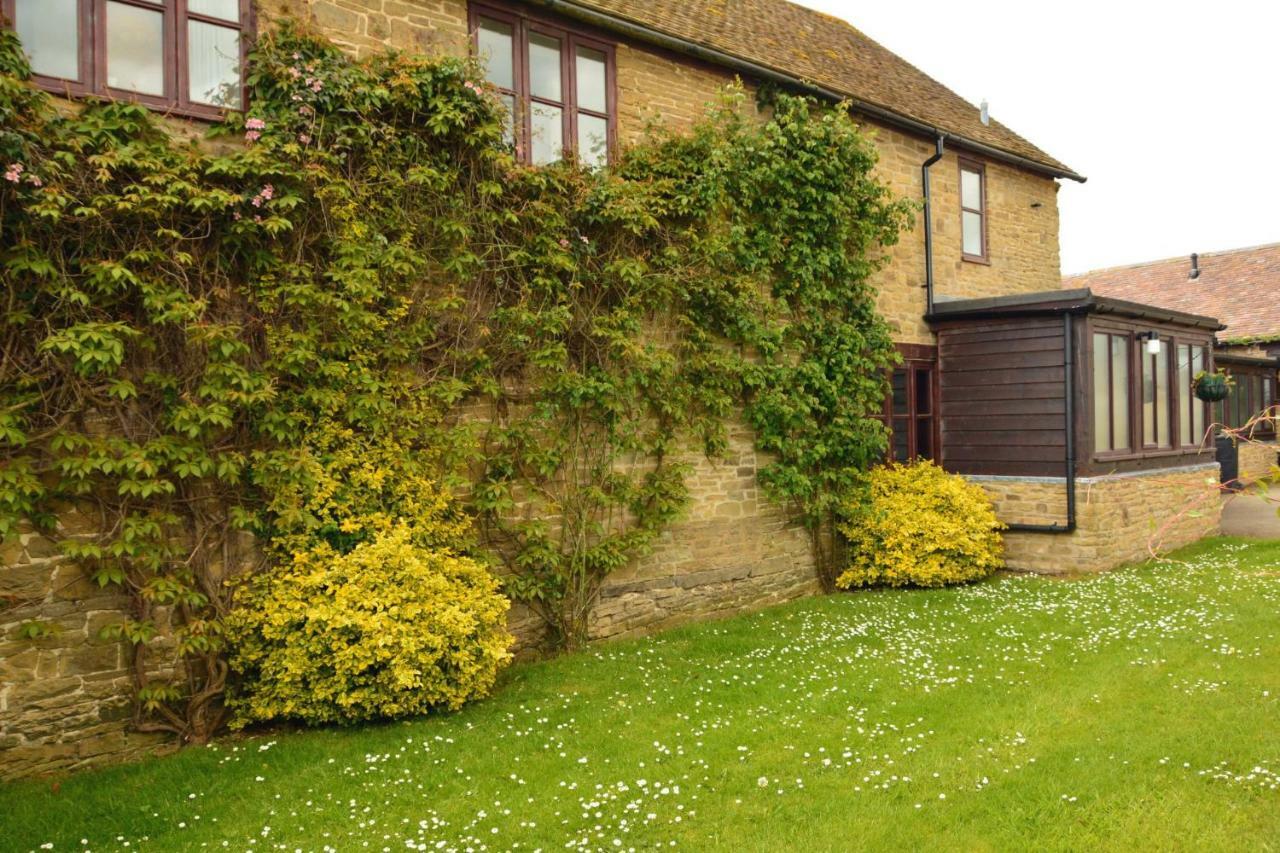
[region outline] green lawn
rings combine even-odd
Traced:
[[[863,592],[809,600],[726,622],[696,626],[509,671],[494,698],[457,714],[366,728],[234,739],[169,758],[71,777],[54,794],[47,782],[0,786],[0,849],[149,849],[608,849],[671,847],[699,850],[1006,849],[1280,849],[1280,545],[1214,540],[1176,555],[1184,562],[1137,567],[1072,582],[1015,576],[951,590]]]

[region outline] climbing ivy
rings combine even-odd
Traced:
[[[605,170],[520,165],[504,143],[500,102],[468,61],[385,54],[357,60],[291,25],[256,44],[247,81],[252,109],[213,128],[210,141],[186,142],[138,105],[92,102],[73,112],[57,110],[27,82],[30,74],[13,34],[0,32],[0,267],[4,332],[0,379],[0,534],[41,529],[102,586],[128,592],[134,612],[108,632],[134,643],[140,724],[203,741],[220,725],[227,670],[222,625],[231,603],[226,580],[253,553],[264,572],[322,544],[343,555],[398,522],[449,532],[449,545],[488,559],[511,597],[534,606],[562,647],[585,639],[587,616],[605,576],[646,550],[687,504],[689,461],[724,450],[729,423],[745,419],[772,460],[759,479],[812,528],[829,579],[834,512],[885,446],[878,416],[894,351],[868,283],[910,213],[873,177],[874,149],[844,111],[780,93],[759,116],[739,89],[683,135],[654,130]],[[72,507],[92,524],[61,527]]]

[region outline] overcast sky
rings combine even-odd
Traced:
[[[1060,193],[1062,270],[1067,273],[1160,258],[1280,241],[1280,3],[1275,0],[1213,0],[1209,2],[1126,0],[1060,2],[973,0],[964,3],[831,0],[798,0],[805,5],[838,15],[974,104],[986,97],[993,116],[1089,179],[1083,186],[1066,180]]]

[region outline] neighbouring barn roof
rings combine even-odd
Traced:
[[[572,13],[574,8],[598,12],[680,40],[759,65],[940,131],[1031,161],[1057,176],[1083,180],[1078,174],[994,119],[984,126],[976,107],[868,37],[844,20],[782,0],[541,0],[544,4]]]
[[[1189,255],[1180,257],[1100,270],[1064,277],[1063,286],[1067,289],[1089,288],[1095,293],[1183,312],[1216,317],[1227,326],[1219,338],[1225,341],[1280,339],[1280,243],[1262,246],[1199,254],[1199,278],[1190,279],[1191,263]]]

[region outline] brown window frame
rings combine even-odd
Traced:
[[[1152,372],[1153,419],[1154,443],[1147,443],[1145,418],[1142,418],[1140,447],[1145,451],[1171,450],[1180,445],[1175,433],[1179,430],[1176,421],[1178,417],[1175,360],[1176,345],[1170,337],[1159,335],[1158,339],[1164,346],[1163,352],[1168,390],[1167,399],[1161,399],[1159,392],[1159,367],[1160,353],[1147,353],[1145,339],[1137,341],[1140,368],[1138,377],[1139,387],[1138,409],[1141,415],[1147,389],[1146,368],[1150,363]],[[1169,434],[1161,436],[1160,431],[1160,411],[1162,406],[1166,410]]]
[[[989,204],[988,199],[986,166],[981,162],[964,157],[958,157],[958,194],[960,229],[961,252],[963,261],[990,265],[990,249],[988,229]],[[980,232],[982,243],[982,253],[977,255],[966,252],[964,245],[964,213],[973,213],[979,216],[981,225]],[[963,175],[966,171],[976,173],[979,177],[980,199],[981,209],[967,208],[964,202]]]
[[[109,87],[106,83],[106,18],[107,0],[78,0],[77,25],[80,79],[72,80],[33,74],[33,82],[46,91],[74,98],[101,97],[117,101],[136,102],[169,114],[194,118],[221,119],[228,113],[247,110],[247,90],[245,86],[245,71],[249,44],[256,33],[252,0],[239,0],[240,18],[238,24],[188,10],[188,0],[112,0],[130,6],[163,13],[163,65],[165,95],[158,96]],[[240,31],[241,107],[236,109],[193,102],[188,95],[189,77],[188,22],[193,20]],[[8,28],[15,28],[16,0],[0,0],[0,8]]]
[[[513,50],[513,90],[499,87],[498,91],[513,98],[517,114],[514,122],[517,159],[524,164],[532,164],[531,111],[534,102],[562,109],[562,155],[577,156],[578,115],[582,113],[606,120],[606,164],[614,163],[617,139],[618,101],[615,44],[586,31],[543,16],[529,14],[526,10],[500,4],[470,2],[468,6],[468,25],[472,50],[478,52],[480,18],[488,18],[512,26]],[[529,36],[531,32],[559,39],[561,43],[561,102],[531,95],[529,79]],[[605,80],[606,110],[602,112],[579,106],[577,96],[576,59],[578,46],[598,51],[605,55]]]
[[[911,462],[923,457],[935,462],[941,461],[940,399],[937,348],[932,346],[900,344],[896,347],[902,358],[902,363],[893,369],[890,375],[890,387],[887,393],[880,419],[892,433],[884,459],[891,462]],[[907,409],[905,414],[896,413],[893,407],[892,376],[899,373],[904,374]],[[907,454],[906,459],[898,459],[893,438],[898,422],[905,422]],[[927,391],[928,412],[920,412],[919,382],[922,373],[930,386]],[[920,453],[921,430],[925,431],[929,448],[929,453]]]
[[[1197,343],[1184,339],[1176,339],[1172,345],[1174,374],[1171,375],[1171,382],[1177,398],[1176,411],[1178,418],[1178,425],[1174,428],[1178,437],[1178,446],[1184,449],[1199,450],[1212,425],[1212,411],[1210,405],[1198,399],[1192,390],[1191,386],[1198,371],[1195,368],[1194,353],[1197,349],[1201,351],[1201,369],[1208,371],[1212,357],[1211,346],[1206,343]],[[1195,435],[1195,417],[1193,409],[1191,416],[1191,435],[1182,435],[1181,424],[1184,401],[1190,401],[1191,406],[1199,406],[1201,410],[1201,420],[1205,430],[1199,435]],[[1188,347],[1190,362],[1188,370],[1192,382],[1184,386],[1176,372],[1179,366],[1178,349],[1183,346]]]
[[[1132,333],[1107,329],[1091,329],[1088,336],[1090,359],[1096,358],[1093,342],[1096,335],[1106,336],[1108,340],[1107,354],[1108,358],[1107,378],[1108,382],[1108,449],[1100,449],[1096,428],[1096,416],[1086,420],[1090,425],[1094,455],[1098,458],[1133,455],[1135,450],[1133,417],[1135,384],[1134,377],[1134,343]],[[1116,376],[1115,359],[1111,357],[1113,352],[1111,341],[1115,338],[1123,339],[1127,370],[1126,392],[1128,434],[1125,438],[1125,446],[1116,448],[1115,422]],[[1097,405],[1097,390],[1091,386],[1088,398],[1091,408]],[[1095,369],[1088,372],[1091,384],[1096,374]]]
[[[1219,366],[1234,379],[1234,384],[1227,399],[1215,405],[1213,412],[1214,423],[1232,429],[1241,429],[1247,421],[1263,413],[1266,408],[1275,408],[1277,391],[1276,373],[1272,368],[1262,365],[1226,363]],[[1249,436],[1259,439],[1270,439],[1276,436],[1276,425],[1274,419],[1269,423],[1259,422]],[[1266,382],[1270,382],[1271,401],[1269,406],[1265,405]]]
[[[1181,344],[1203,349],[1206,362],[1204,370],[1214,370],[1211,338],[1173,329],[1095,321],[1090,324],[1086,338],[1089,367],[1084,373],[1087,391],[1083,396],[1089,408],[1085,422],[1094,462],[1109,462],[1150,459],[1196,453],[1200,450],[1199,444],[1181,435],[1180,416],[1183,394],[1192,394],[1191,388],[1181,389],[1177,372],[1177,347]],[[1092,334],[1127,337],[1129,366],[1129,448],[1117,450],[1099,450],[1094,428],[1093,350]],[[1168,406],[1169,420],[1168,443],[1146,444],[1142,414],[1143,384],[1143,360],[1157,357],[1145,353],[1145,340],[1140,340],[1137,335],[1155,331],[1165,343],[1169,374],[1169,393],[1164,405]],[[1204,424],[1210,424],[1213,413],[1202,401]],[[1114,377],[1113,368],[1108,375]]]

